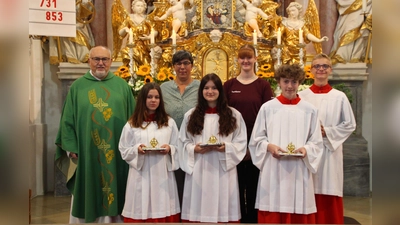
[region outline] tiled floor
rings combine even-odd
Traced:
[[[44,196],[37,196],[31,200],[31,224],[68,224],[69,213],[70,207],[70,202],[71,198],[69,196],[65,197],[54,197],[51,193]],[[345,216],[350,217],[356,220],[363,225],[372,225],[371,206],[372,208],[372,198],[350,197],[344,197]]]

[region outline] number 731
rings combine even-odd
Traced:
[[[40,6],[40,7],[44,7],[43,6],[45,3],[45,7],[52,7],[52,3],[53,5],[53,7],[56,8],[56,4],[57,0],[42,0]]]

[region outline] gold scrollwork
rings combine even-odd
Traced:
[[[81,23],[86,24],[92,22],[95,16],[95,7],[92,2],[89,1],[84,3],[83,4],[82,0],[78,0],[76,3],[76,20]]]

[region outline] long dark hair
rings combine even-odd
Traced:
[[[204,127],[204,122],[205,112],[208,107],[208,103],[203,94],[203,90],[208,81],[212,81],[215,85],[219,93],[217,101],[217,112],[219,116],[219,135],[227,136],[231,133],[237,128],[236,119],[233,115],[232,110],[228,106],[226,98],[224,93],[221,79],[214,73],[211,73],[204,76],[201,81],[198,91],[198,102],[193,112],[190,117],[187,128],[188,132],[193,135],[197,135],[201,134]]]
[[[155,120],[159,128],[164,126],[168,126],[168,114],[166,113],[162,93],[159,84],[152,82],[153,83],[148,83],[144,85],[138,95],[137,100],[136,106],[134,112],[128,121],[132,127],[139,127],[145,129],[150,122],[144,126],[143,123],[145,121],[149,118],[149,116],[146,105],[146,101],[149,91],[154,89],[157,90],[160,98],[160,102],[159,105],[155,111]]]

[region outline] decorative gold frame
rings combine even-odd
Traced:
[[[240,70],[237,60],[237,53],[240,47],[246,44],[251,44],[251,40],[246,40],[241,36],[226,32],[222,33],[222,38],[217,42],[213,42],[209,33],[202,32],[196,36],[194,36],[181,42],[176,50],[184,49],[192,53],[194,58],[194,64],[192,72],[192,77],[195,79],[200,79],[207,73],[213,72],[220,76],[221,80],[224,82],[231,78],[236,77]],[[272,43],[269,42],[265,43],[260,42],[257,47],[257,50],[263,52],[264,56],[260,56],[259,59],[264,61],[272,60],[269,53],[272,48]],[[216,51],[227,57],[216,63],[215,55]],[[164,46],[168,48],[170,47]]]
[[[201,4],[196,6],[198,11],[197,15],[200,15],[201,26],[202,29],[213,28],[225,28],[232,29],[234,25],[234,13],[236,10],[236,0],[224,0],[220,1],[212,0],[204,0],[199,3]],[[210,7],[214,7],[216,11],[218,11],[222,14],[218,17],[220,18],[225,17],[226,21],[220,23],[220,24],[212,22],[211,21],[207,15],[207,9]],[[198,4],[199,2],[195,2]]]

